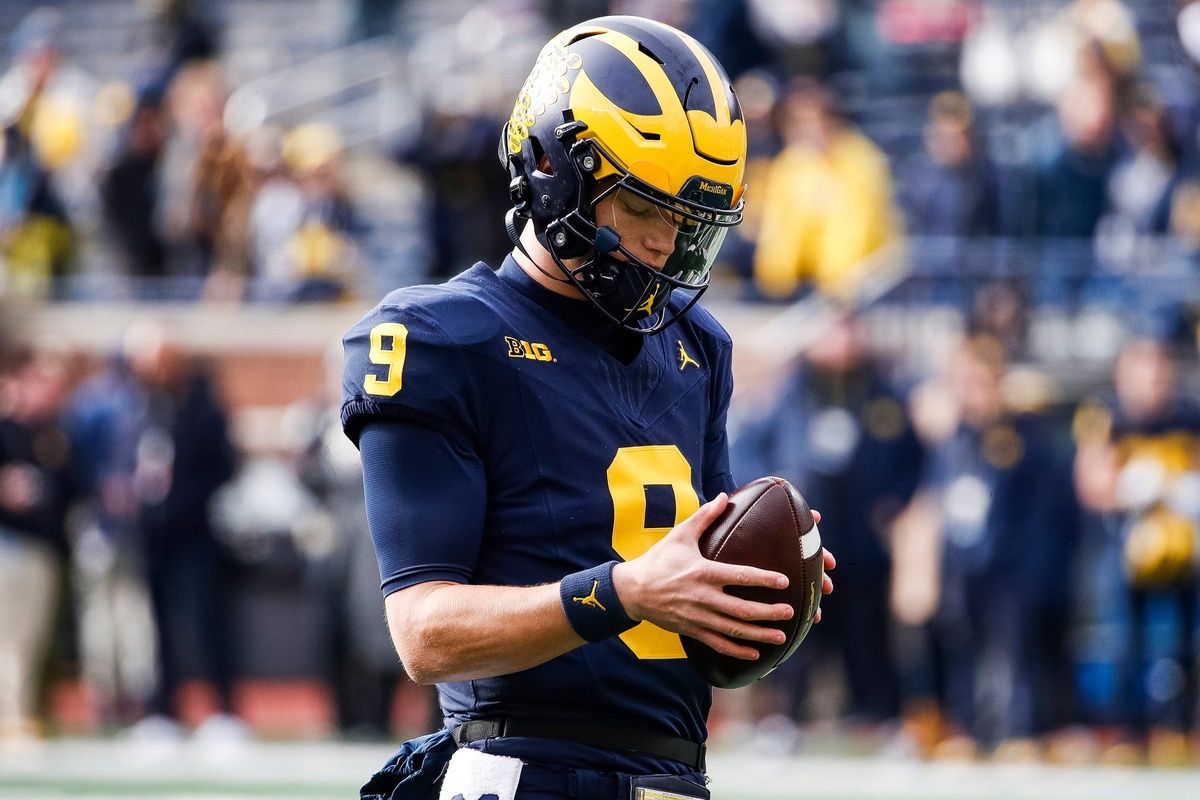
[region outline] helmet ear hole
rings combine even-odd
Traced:
[[[552,162],[548,154],[546,153],[537,137],[529,136],[529,143],[533,154],[533,158],[537,170],[547,176],[555,176],[555,170]]]

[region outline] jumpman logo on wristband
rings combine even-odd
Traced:
[[[596,597],[596,593],[598,589],[598,580],[594,579],[592,588],[590,594],[585,597],[572,597],[573,601],[584,605],[585,606],[593,607],[606,612],[607,610]]]

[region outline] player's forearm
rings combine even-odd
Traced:
[[[458,585],[440,585],[406,604],[404,612],[399,612],[394,601],[402,592],[388,597],[388,615],[394,641],[407,672],[414,681],[424,684],[476,679],[517,672],[539,665],[585,643],[569,624],[562,608],[558,584],[533,587]]]

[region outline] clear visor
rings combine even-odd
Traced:
[[[627,257],[632,256],[681,288],[699,288],[706,285],[709,273],[729,228],[741,214],[716,211],[662,196],[631,183],[632,179],[628,176],[598,195],[594,208],[596,225],[609,227],[620,236],[620,252]]]

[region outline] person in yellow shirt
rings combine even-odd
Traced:
[[[763,212],[754,267],[755,282],[766,297],[787,298],[810,282],[820,292],[846,298],[852,296],[865,272],[864,259],[900,235],[894,205],[891,173],[885,154],[867,138],[837,116],[832,95],[812,79],[800,79],[791,85],[780,103],[780,120],[785,146],[770,165],[760,202]]]
[[[52,295],[54,279],[65,276],[74,267],[76,244],[72,221],[94,196],[94,160],[99,150],[89,116],[95,93],[94,81],[68,59],[63,40],[64,17],[59,9],[45,7],[34,9],[18,23],[12,34],[12,62],[0,75],[0,127],[5,131],[0,146],[0,274],[5,295],[37,299]]]

